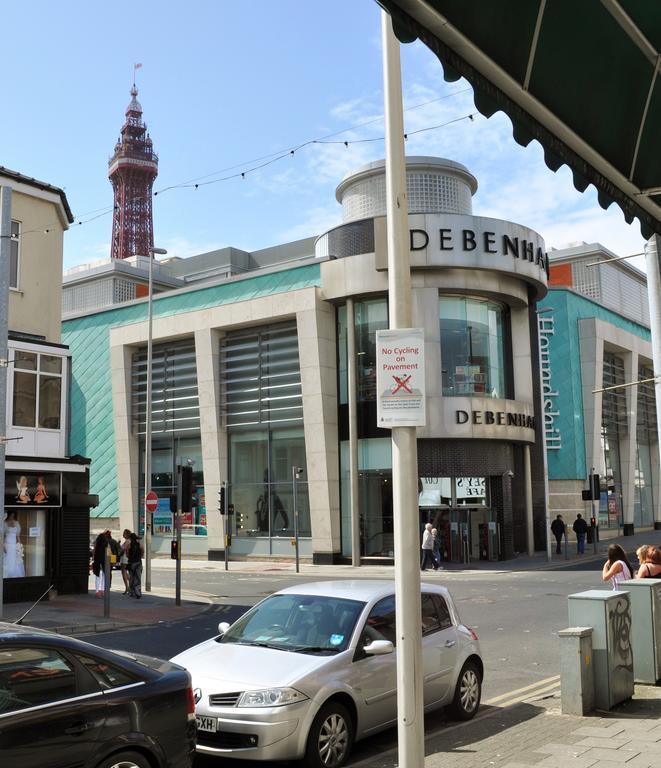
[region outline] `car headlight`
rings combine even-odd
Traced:
[[[270,688],[261,690],[247,691],[242,694],[237,703],[237,707],[268,707],[281,706],[299,702],[309,698],[295,689],[291,688]]]

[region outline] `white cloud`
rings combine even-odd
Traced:
[[[320,206],[311,208],[301,213],[300,222],[277,233],[277,237],[276,242],[286,242],[312,236],[319,235],[337,226],[341,223],[341,210],[338,204],[334,203],[327,206]]]
[[[188,239],[184,237],[174,237],[172,238],[165,238],[160,242],[164,243],[160,246],[164,248],[168,251],[167,258],[177,257],[184,258],[214,250],[224,246],[215,241],[197,241]]]

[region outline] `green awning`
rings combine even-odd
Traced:
[[[616,201],[629,224],[637,217],[644,239],[661,233],[661,0],[377,0],[392,15],[395,32],[402,43],[419,38],[440,58],[447,82],[464,77],[474,88],[476,108],[487,117],[502,109],[512,120],[514,139],[524,147],[536,138],[544,148],[546,164],[555,172],[563,163],[571,167],[575,189],[583,192],[590,183],[597,187],[599,204],[604,208]]]

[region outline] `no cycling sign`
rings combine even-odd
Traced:
[[[377,426],[385,428],[401,426],[422,426],[426,425],[425,400],[424,336],[424,329],[397,329],[376,331],[377,359],[376,384],[377,394]]]

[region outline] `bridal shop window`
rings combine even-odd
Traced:
[[[4,578],[18,578],[40,576],[44,576],[46,572],[46,517],[47,511],[43,509],[10,509],[6,511],[4,523],[4,551],[3,574]]]

